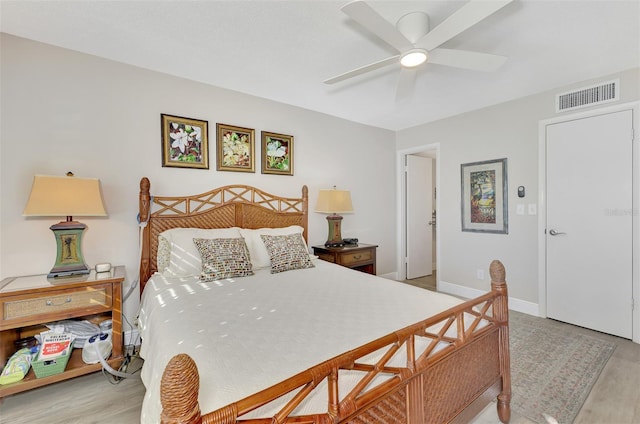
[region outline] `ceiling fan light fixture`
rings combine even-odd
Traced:
[[[427,51],[420,49],[414,49],[407,52],[401,56],[400,62],[403,67],[412,68],[420,65],[427,61]]]

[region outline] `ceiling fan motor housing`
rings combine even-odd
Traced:
[[[412,12],[402,16],[396,23],[396,28],[413,44],[414,44],[430,31],[429,16],[423,12]]]

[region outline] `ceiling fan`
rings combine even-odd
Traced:
[[[425,63],[430,63],[480,71],[495,71],[506,62],[507,57],[463,50],[439,48],[442,44],[451,39],[513,1],[514,0],[471,0],[433,29],[429,29],[429,16],[423,12],[413,12],[401,17],[395,26],[385,19],[363,1],[357,0],[344,5],[341,10],[352,19],[398,51],[396,55],[352,70],[325,80],[325,84],[332,84],[393,64],[400,63],[401,69],[396,99],[407,97],[413,88],[417,67]]]

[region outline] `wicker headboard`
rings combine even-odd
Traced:
[[[302,198],[289,198],[273,195],[253,187],[244,185],[231,185],[218,188],[201,194],[185,196],[150,196],[150,180],[144,176],[140,182],[139,209],[140,222],[148,222],[142,233],[142,250],[140,266],[140,274],[141,294],[147,281],[153,273],[157,271],[157,263],[158,235],[164,231],[173,228],[202,228],[206,229],[236,227],[252,229],[270,227],[274,228],[298,225],[304,228],[303,237],[307,241],[308,219],[308,190],[306,185],[302,187]]]

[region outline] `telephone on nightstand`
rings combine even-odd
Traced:
[[[344,238],[343,241],[345,245],[354,245],[358,244],[358,239],[356,238]]]

